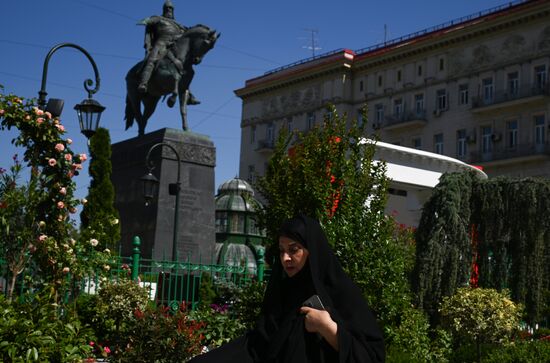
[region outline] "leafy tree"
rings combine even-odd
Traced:
[[[99,248],[105,248],[114,249],[120,238],[119,214],[114,205],[115,192],[111,180],[112,171],[111,156],[111,145],[109,131],[103,128],[98,128],[96,132],[90,140],[90,149],[91,159],[89,171],[91,178],[87,201],[84,205],[81,215],[82,240],[85,242],[93,238],[97,239],[99,243]]]
[[[471,282],[480,286],[499,290],[510,288],[512,299],[526,306],[526,320],[533,325],[549,318],[550,305],[550,220],[540,217],[548,214],[550,210],[550,184],[547,180],[528,178],[524,179],[502,178],[482,180],[469,173],[451,173],[443,176],[425,206],[416,236],[417,256],[414,277],[414,285],[420,305],[437,321],[437,307],[443,296],[451,296],[460,287],[466,286]]]
[[[511,301],[506,292],[500,293],[493,289],[473,288],[459,288],[452,297],[444,297],[440,309],[444,323],[450,327],[460,340],[460,344],[471,340],[475,342],[478,350],[478,361],[481,361],[481,343],[506,343],[518,328],[521,314],[521,307]]]

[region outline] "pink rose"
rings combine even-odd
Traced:
[[[65,187],[61,187],[59,193],[63,195],[66,195],[66,189]]]
[[[80,170],[82,169],[82,165],[80,164],[75,163],[75,164],[72,165],[72,168],[75,170]]]
[[[0,109],[0,115],[3,115],[5,113],[4,109]]]
[[[56,159],[52,158],[51,157],[48,161],[48,164],[52,167],[56,165],[57,163]]]
[[[55,145],[55,147],[56,151],[60,152],[64,151],[65,148],[63,144],[59,143]]]
[[[72,139],[69,138],[66,140],[67,144],[70,144],[68,145],[72,144],[73,140],[72,142]]]
[[[72,178],[74,175],[75,174],[71,171],[70,170],[67,174],[68,179],[69,178]]]
[[[105,348],[103,349],[105,353],[110,354],[108,353],[112,353],[111,352],[110,348],[106,346],[107,347],[103,347]]]
[[[26,115],[25,117],[25,121],[26,119],[27,121],[31,119],[32,118],[28,115]]]
[[[40,124],[44,122],[44,119],[40,117],[41,118],[37,118],[37,124]]]
[[[57,203],[57,208],[59,209],[63,209],[65,205],[64,206],[64,202],[60,201]]]
[[[65,130],[64,126],[60,124],[57,124],[55,125],[57,129],[61,132],[64,132]]]
[[[40,116],[44,114],[44,111],[38,108],[39,107],[35,107],[33,108],[36,115]]]
[[[38,239],[40,242],[44,242],[47,238],[47,236],[43,234],[41,234]]]
[[[70,269],[69,267],[64,267],[62,271],[63,271],[64,275],[65,274],[69,273]]]
[[[72,155],[70,154],[65,154],[64,156],[65,160],[70,162],[71,160],[72,162]]]
[[[50,112],[46,111],[45,113],[44,111],[44,115],[49,119],[53,118],[52,117],[52,114]]]
[[[87,160],[87,155],[85,153],[81,153],[83,154],[80,154],[80,158],[81,162],[83,162]]]

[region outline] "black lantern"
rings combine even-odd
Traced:
[[[106,109],[99,102],[93,99],[89,98],[84,100],[79,104],[75,105],[74,108],[77,112],[78,117],[81,131],[88,139],[95,134],[96,131],[99,126],[100,119],[102,112]]]
[[[53,47],[48,53],[44,62],[41,86],[39,93],[38,105],[40,109],[50,112],[53,117],[59,117],[63,109],[64,101],[60,99],[53,98],[48,100],[46,105],[46,96],[47,98],[46,86],[49,61],[52,55],[59,49],[66,47],[77,49],[87,57],[93,67],[95,79],[95,88],[91,88],[94,84],[91,79],[84,80],[84,87],[88,94],[88,98],[78,104],[74,107],[78,115],[81,131],[88,139],[97,131],[102,112],[106,109],[100,103],[92,99],[92,95],[96,93],[99,89],[100,83],[99,73],[95,62],[88,52],[78,45],[70,43],[62,43]]]
[[[143,195],[145,199],[145,205],[148,206],[150,202],[154,199],[157,193],[157,190],[159,182],[157,178],[153,175],[151,171],[150,171],[145,175],[140,178],[143,184]]]

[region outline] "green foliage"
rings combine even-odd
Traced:
[[[115,249],[120,238],[120,229],[118,212],[114,207],[115,192],[111,180],[112,169],[111,158],[111,145],[109,131],[103,128],[98,128],[95,134],[90,140],[90,149],[91,159],[89,171],[91,179],[87,200],[80,215],[83,241],[87,241],[93,238],[99,240],[99,248],[104,248]]]
[[[149,300],[149,294],[147,289],[141,287],[135,282],[128,279],[122,279],[112,282],[106,281],[102,284],[100,289],[97,310],[97,314],[105,320],[113,322],[118,334],[122,324],[126,324],[134,319],[134,310],[144,310]]]
[[[442,297],[452,295],[457,288],[468,284],[473,263],[479,267],[479,286],[501,290],[509,287],[513,299],[526,307],[526,319],[531,325],[548,319],[550,313],[550,220],[539,216],[548,214],[550,207],[550,184],[547,180],[500,178],[481,180],[468,173],[451,173],[443,176],[424,208],[417,234],[417,255],[414,284],[420,304],[433,318],[437,318],[437,307]]]
[[[36,249],[33,242],[38,234],[39,225],[34,212],[40,200],[40,191],[37,187],[36,183],[37,179],[33,179],[25,186],[18,186],[17,184],[22,168],[16,154],[14,157],[14,165],[10,167],[10,173],[3,169],[0,169],[0,258],[4,259],[6,263],[11,275],[8,283],[7,294],[8,299],[11,299],[16,281],[18,275],[22,273],[27,266],[30,258],[30,253]]]
[[[204,338],[203,344],[211,348],[215,348],[236,338],[243,334],[246,330],[246,328],[242,322],[234,317],[229,305],[225,304],[223,305],[213,304],[210,306],[206,306],[191,312],[190,315],[193,320],[198,323],[202,323],[198,331]]]
[[[391,343],[388,349],[386,358],[387,362],[425,362],[444,363],[448,361],[448,357],[451,352],[451,335],[443,330],[438,329],[433,332],[431,332],[429,323],[424,313],[417,309],[411,307],[402,311],[402,318],[398,327],[393,329],[388,329],[387,337]],[[429,336],[433,335],[432,340]]]
[[[265,282],[258,282],[254,281],[249,284],[242,287],[240,292],[236,297],[232,305],[233,316],[244,326],[247,331],[253,328],[261,312],[261,307],[266,287],[267,286]]]
[[[173,312],[168,308],[150,306],[143,310],[134,310],[134,318],[128,324],[124,334],[121,338],[121,344],[115,346],[111,345],[112,356],[109,361],[146,363],[153,362],[162,363],[183,362],[195,355],[199,354],[201,350],[203,337],[199,333],[202,323],[197,323],[190,319],[184,305],[181,305],[179,311]]]
[[[51,304],[51,297],[46,294],[32,296],[32,300],[23,304],[16,302],[7,302],[0,294],[0,361],[7,362],[79,362],[84,358],[91,355],[91,349],[88,342],[94,338],[93,333],[89,328],[85,327],[72,315],[71,311],[65,311],[63,316],[57,304]]]
[[[531,363],[550,362],[550,342],[546,341],[528,341],[524,342],[520,342],[512,344],[493,350],[481,361],[485,363]]]
[[[507,343],[518,328],[521,314],[521,307],[510,300],[506,293],[500,293],[493,289],[473,288],[459,288],[453,296],[443,298],[440,310],[445,325],[453,332],[453,336],[457,338],[457,345],[473,342],[477,344],[479,353],[481,343]]]
[[[415,284],[419,304],[432,316],[436,314],[438,305],[442,297],[452,295],[457,288],[466,285],[469,281],[472,258],[472,249],[469,235],[470,207],[470,201],[475,174],[465,173],[460,175],[454,174],[444,174],[440,179],[429,200],[425,203],[416,236],[417,253],[416,257]]]

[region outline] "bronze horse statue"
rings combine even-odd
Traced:
[[[170,49],[176,58],[183,62],[183,73],[179,72],[175,64],[166,56],[158,62],[151,76],[146,93],[139,93],[138,88],[140,77],[140,73],[144,65],[144,61],[139,62],[131,68],[126,77],[127,90],[125,116],[126,124],[126,130],[132,126],[135,119],[138,125],[138,136],[144,135],[147,122],[155,110],[158,102],[161,97],[171,94],[167,102],[168,107],[173,107],[177,97],[179,101],[180,112],[182,119],[182,129],[187,131],[187,104],[189,100],[189,87],[194,75],[193,65],[199,64],[206,53],[213,48],[217,40],[221,34],[204,25],[199,24],[188,29],[178,38]],[[143,102],[143,112],[140,110]]]

